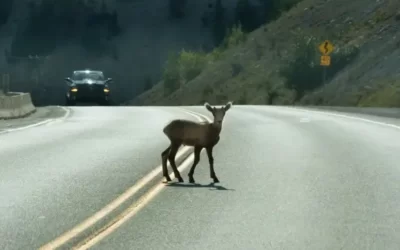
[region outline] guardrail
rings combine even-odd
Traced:
[[[25,117],[35,112],[36,110],[35,106],[33,105],[30,93],[9,92],[5,95],[0,95],[0,119],[12,119]]]

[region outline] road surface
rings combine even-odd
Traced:
[[[226,115],[220,143],[215,149],[215,171],[221,183],[211,186],[207,158],[204,151],[194,176],[199,185],[184,184],[167,186],[134,216],[96,244],[92,249],[328,249],[397,249],[400,244],[400,122],[397,120],[351,114],[353,118],[280,107],[234,106]],[[2,222],[0,226],[1,242],[11,249],[32,249],[53,239],[98,210],[129,187],[136,180],[159,164],[159,153],[167,143],[159,129],[169,119],[179,113],[171,108],[100,108],[74,108],[73,114],[64,122],[3,135],[0,138],[10,144],[0,144],[0,157],[6,161],[2,162],[0,190]],[[189,108],[209,116],[205,108]],[[182,175],[187,182],[187,168]]]
[[[55,121],[43,125],[0,135],[0,249],[36,249],[71,228],[103,207],[132,185],[143,176],[160,164],[160,154],[169,144],[162,132],[162,127],[171,119],[178,115],[194,119],[182,112],[173,112],[156,108],[74,107],[69,117],[64,121]],[[18,127],[14,123],[12,128]]]

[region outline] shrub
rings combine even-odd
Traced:
[[[203,90],[202,94],[203,100],[206,100],[207,99],[209,95],[213,94],[214,90],[212,87],[212,85],[211,87],[208,83],[208,86],[207,84]]]
[[[246,41],[247,35],[246,37],[246,33],[243,30],[241,24],[239,24],[234,26],[229,30],[228,30],[227,34],[224,39],[221,46],[222,46],[223,49],[227,49],[238,46],[239,45]]]
[[[164,67],[163,74],[162,78],[163,78],[164,89],[166,90],[165,93],[167,95],[174,91],[180,87],[180,77],[178,61],[179,61],[179,55],[178,55],[171,53],[168,57]]]
[[[171,92],[172,92],[179,88],[181,84],[184,84],[192,80],[199,75],[204,68],[207,63],[207,55],[202,52],[198,52],[182,50],[179,54],[170,54],[167,60],[164,68],[163,75],[164,86]]]
[[[198,76],[204,68],[207,63],[207,59],[206,54],[202,52],[198,52],[188,51],[182,50],[180,54],[179,53],[179,58],[178,60],[180,77],[183,82],[186,83],[191,80]]]
[[[244,91],[243,92],[238,100],[238,102],[236,102],[240,105],[243,105],[248,104],[247,101],[247,93],[248,92]]]
[[[208,54],[202,51],[192,51],[182,50],[177,54],[170,54],[165,64],[162,78],[163,78],[165,89],[167,90],[166,95],[178,89],[183,84],[185,84],[195,78],[201,73],[208,63],[219,60],[226,49],[241,44],[246,38],[246,34],[242,30],[240,24],[228,32],[228,34],[225,38],[222,46],[216,48]]]
[[[207,61],[212,62],[212,61],[216,61],[222,58],[223,52],[224,50],[220,47],[216,47],[218,48],[213,49],[211,52],[206,55]]]
[[[285,83],[287,87],[296,91],[296,100],[301,99],[307,91],[313,90],[319,87],[323,84],[323,78],[324,70],[323,66],[320,66],[320,55],[317,47],[321,41],[313,37],[306,37],[300,39],[295,45],[295,54],[293,59],[287,63],[285,67],[281,69],[280,74],[282,77],[286,79]],[[353,61],[359,53],[359,49],[356,47],[345,47],[331,54],[331,66],[326,68],[326,76],[325,80],[328,81],[332,79],[335,75]]]

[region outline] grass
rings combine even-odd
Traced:
[[[367,88],[364,93],[361,97],[358,103],[358,107],[400,107],[400,80],[395,78],[389,79],[382,79],[378,82],[377,87],[373,88]]]

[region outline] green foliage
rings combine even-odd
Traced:
[[[227,49],[238,46],[239,45],[246,41],[247,35],[243,30],[242,27],[243,26],[239,23],[238,25],[234,25],[230,30],[229,29],[225,37],[221,46],[223,49]]]
[[[206,53],[201,52],[197,52],[182,50],[178,55],[170,54],[168,59],[164,68],[163,76],[164,86],[171,92],[179,88],[181,84],[184,84],[198,76],[204,68],[207,63],[208,58]]]
[[[225,10],[223,6],[222,5],[222,1],[220,0],[216,0],[214,15],[213,16],[212,33],[214,37],[215,44],[218,46],[223,40],[226,34],[227,25],[225,15]]]
[[[287,87],[296,91],[297,95],[296,99],[299,100],[308,91],[314,90],[323,84],[323,78],[324,70],[323,66],[320,66],[320,55],[317,49],[317,47],[322,40],[314,37],[304,37],[295,44],[295,54],[293,60],[289,61],[286,65],[280,72],[280,75],[286,79],[285,83]],[[326,76],[325,80],[328,81],[355,59],[359,52],[358,48],[354,47],[342,48],[338,51],[331,53],[331,65],[326,68]]]
[[[228,100],[228,99],[227,95],[226,95],[222,93],[216,95],[216,100],[218,104],[222,104],[227,102]]]
[[[207,84],[203,90],[202,95],[203,100],[207,100],[209,96],[209,95],[213,94],[214,90],[213,87],[208,84]]]
[[[240,105],[243,105],[248,104],[247,101],[247,92],[245,91],[243,91],[237,103]]]
[[[182,50],[180,54],[178,62],[179,68],[180,76],[183,82],[186,83],[191,80],[198,76],[207,64],[207,59],[206,54],[202,52],[198,52],[188,51]]]
[[[163,76],[162,75],[165,92],[166,96],[180,87],[180,82],[179,61],[179,55],[173,54],[175,53],[170,53],[164,67]]]
[[[216,48],[211,51],[211,52],[206,55],[208,61],[216,61],[222,58],[223,56],[223,52],[224,52],[223,48],[219,47]]]
[[[185,84],[198,76],[208,64],[221,59],[223,54],[226,49],[239,45],[246,40],[246,34],[242,30],[240,25],[239,25],[232,28],[227,34],[222,45],[209,53],[205,53],[202,51],[188,51],[183,49],[179,54],[170,54],[164,67],[163,76],[162,76],[167,95],[178,89],[183,84]]]
[[[395,78],[393,79],[379,79],[375,81],[378,83],[376,88],[373,88],[368,91],[364,91],[365,93],[361,97],[358,103],[358,106],[365,107],[400,107],[400,80]]]

